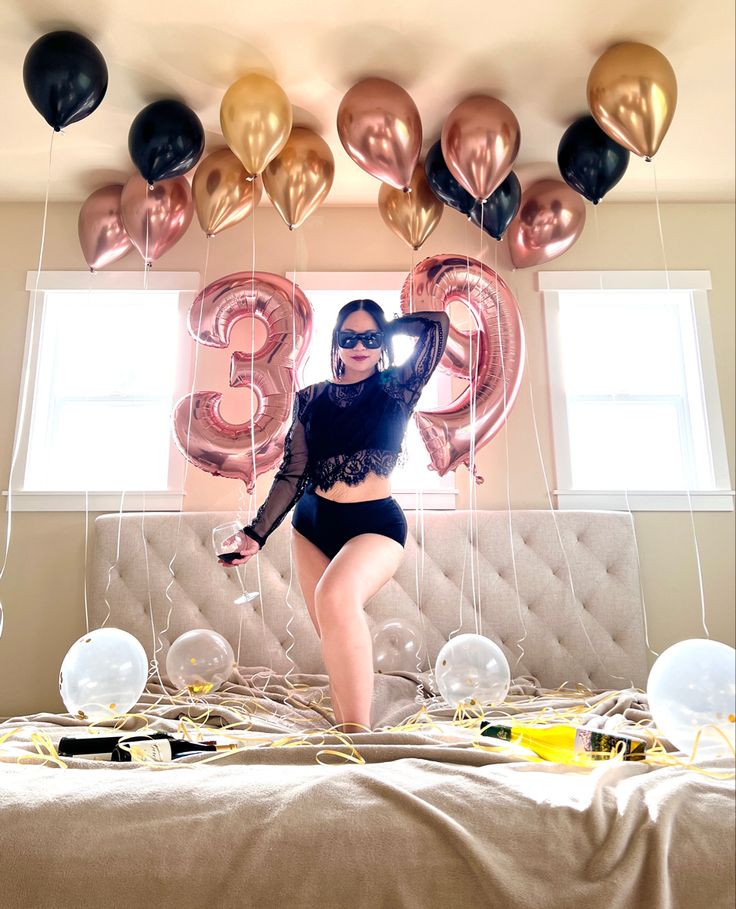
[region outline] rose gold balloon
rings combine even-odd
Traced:
[[[268,164],[263,173],[263,183],[269,197],[290,230],[300,226],[321,203],[329,192],[334,179],[334,160],[331,150],[323,138],[309,128],[296,127],[292,131],[284,149]]]
[[[189,330],[196,341],[210,347],[228,348],[235,322],[246,317],[266,324],[267,336],[263,346],[252,354],[234,351],[231,360],[229,385],[236,388],[253,386],[255,409],[252,421],[231,425],[221,414],[222,393],[207,391],[184,396],[176,404],[172,414],[174,440],[181,453],[198,467],[214,475],[244,480],[249,493],[254,489],[256,476],[275,467],[283,458],[285,437],[291,422],[294,382],[299,389],[303,385],[301,371],[311,338],[313,316],[311,305],[302,290],[281,276],[262,272],[245,272],[228,275],[208,285],[195,299],[189,312]],[[255,438],[255,476],[253,470],[252,431]]]
[[[389,80],[378,78],[368,78],[357,83],[343,97],[337,113],[337,131],[343,146],[352,159],[363,169],[380,180],[400,190],[407,190],[419,158],[422,144],[422,125],[418,110],[410,95],[402,88]]]
[[[193,217],[193,205],[190,185],[184,176],[158,181],[151,189],[142,175],[136,174],[128,178],[121,195],[121,207],[123,222],[133,243],[149,265],[161,256],[177,242],[186,231]]]
[[[520,128],[517,118],[508,106],[498,99],[478,94],[467,99],[455,107],[446,119],[441,134],[441,150],[448,168],[460,184],[478,201],[485,201],[500,185],[510,172],[520,146]]]
[[[506,236],[512,261],[517,268],[529,267],[543,263],[560,256],[570,248],[582,233],[586,217],[585,204],[581,196],[561,180],[549,179],[533,183],[523,192],[520,207],[507,232]]]
[[[510,289],[494,271],[477,260],[459,255],[448,254],[430,257],[418,264],[413,271],[413,294],[410,293],[412,274],[407,279],[401,291],[401,309],[409,313],[413,301],[413,310],[440,310],[459,300],[468,306],[478,329],[472,333],[472,360],[469,356],[464,366],[469,386],[447,407],[415,412],[416,422],[431,459],[430,467],[443,475],[463,464],[470,469],[470,455],[473,438],[475,452],[493,438],[506,420],[517,397],[523,375],[525,338],[519,309]],[[455,368],[448,370],[441,361],[438,368],[458,375]],[[476,483],[484,480],[474,471]]]
[[[438,225],[442,216],[444,205],[431,191],[422,164],[417,164],[410,185],[410,191],[405,193],[384,183],[379,189],[378,204],[379,210],[384,221],[393,231],[415,250],[419,249],[427,238]]]
[[[601,128],[615,141],[648,160],[656,153],[672,121],[677,101],[677,84],[674,70],[665,56],[649,45],[633,42],[624,42],[611,48],[600,57],[590,72],[587,85],[587,97],[591,112]]]
[[[260,182],[247,172],[235,154],[228,147],[214,152],[204,158],[195,172],[192,184],[192,193],[199,222],[208,237],[212,237],[245,219],[259,202],[262,194]]]
[[[95,190],[82,204],[78,219],[78,235],[84,258],[92,271],[102,268],[118,260],[133,248],[133,244],[125,229],[121,214],[121,202],[122,184],[114,184]]]

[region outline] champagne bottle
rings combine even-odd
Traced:
[[[606,732],[590,728],[565,725],[527,726],[510,726],[481,721],[481,734],[522,745],[544,759],[558,763],[577,764],[597,760],[607,760],[622,753],[624,760],[643,760],[646,756],[647,742],[621,733]]]
[[[124,735],[115,736],[61,737],[56,750],[60,757],[79,757],[89,760],[111,760],[111,753],[123,737],[128,742],[135,742],[151,739],[173,739],[171,735],[161,732],[155,732],[126,737]]]
[[[114,748],[111,755],[111,760],[115,762],[137,762],[151,760],[166,762],[191,755],[206,752],[217,752],[231,750],[237,747],[236,743],[228,744],[218,744],[213,741],[198,743],[177,739],[136,742],[131,744],[130,749],[123,747],[126,743]]]

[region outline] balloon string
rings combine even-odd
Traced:
[[[85,622],[86,633],[89,634],[90,628],[88,600],[88,583],[87,579],[88,571],[88,555],[89,521],[89,446],[85,446],[85,519],[84,523],[85,531],[85,549],[83,574],[84,596]],[[90,268],[87,290],[87,303],[89,307],[92,300],[92,284],[95,279],[95,272],[93,268]]]
[[[528,345],[524,344],[524,349],[526,374],[528,378],[528,384],[533,424],[535,435],[540,466],[543,475],[550,513],[554,524],[561,552],[566,565],[568,578],[573,604],[577,604],[577,597],[575,591],[571,568],[563,542],[555,509],[552,502],[551,491],[544,463],[532,390],[533,383],[529,364]],[[576,610],[577,619],[595,657],[605,672],[609,674],[609,670],[605,665],[589,636],[586,628]],[[515,298],[519,300],[518,285],[510,278],[511,288]],[[625,678],[611,673],[611,677],[626,681]],[[632,680],[628,680],[629,687],[635,687]],[[516,268],[512,266],[512,273],[516,273]]]
[[[483,635],[483,614],[482,610],[480,566],[479,536],[477,493],[476,439],[478,378],[480,358],[480,331],[476,336],[475,355],[471,357],[473,382],[471,386],[470,455],[470,493],[471,517],[474,528],[476,568],[476,579],[478,595],[478,633]],[[483,224],[485,200],[481,200],[481,215],[478,227],[480,243],[479,253],[480,271],[475,283],[478,288],[484,272],[483,258],[484,254],[484,239]],[[471,279],[468,273],[468,281]]]
[[[471,459],[467,462],[468,472],[468,530],[466,538],[466,549],[465,556],[469,555],[471,588],[471,599],[475,628],[475,632],[479,634],[479,628],[477,610],[477,600],[475,586],[472,510],[472,450]],[[472,427],[472,407],[473,377],[472,372],[473,358],[472,325],[468,334],[469,340],[468,377],[470,392],[470,409],[469,414]],[[472,313],[470,297],[470,283],[469,278],[470,266],[469,246],[466,233],[466,268],[465,285],[467,297],[466,302],[468,313]]]
[[[0,581],[3,576],[7,565],[12,526],[12,505],[13,477],[16,464],[25,417],[30,370],[30,360],[29,367],[25,370],[17,428],[8,484],[8,518],[5,550],[3,564],[0,570]],[[29,344],[29,355],[32,350],[35,338],[36,304],[45,244],[51,171],[54,137],[54,130],[52,129],[49,148],[44,208],[39,255],[35,286],[31,303],[31,320]],[[2,603],[0,600],[0,639],[4,628],[4,613]]]
[[[471,534],[470,515],[469,511],[468,516],[469,521],[468,526],[468,530],[466,534],[460,587],[459,590],[458,613],[458,626],[447,635],[449,641],[454,635],[462,630],[463,620],[463,600],[465,573],[469,549],[469,542]],[[464,243],[466,250],[466,279],[469,272],[469,255],[468,250],[469,246],[468,229],[469,217],[464,223]],[[469,287],[467,287],[468,297],[466,301],[468,312],[470,312]],[[472,339],[469,340],[472,348]]]
[[[103,596],[104,601],[107,607],[107,613],[104,619],[100,625],[100,628],[105,627],[108,620],[111,616],[111,605],[107,597],[111,582],[111,574],[113,569],[118,565],[120,552],[120,544],[122,517],[123,503],[126,492],[124,489],[121,493],[116,550],[115,560],[108,568],[108,574],[106,587]]]
[[[425,699],[424,686],[421,676],[422,646],[427,650],[422,612],[422,602],[424,579],[424,517],[423,492],[420,482],[415,492],[415,576],[416,600],[420,626],[420,640],[416,652],[417,690],[415,697],[415,703],[423,703]],[[409,312],[414,313],[415,259],[415,249],[411,246],[410,257],[409,288]]]
[[[120,560],[120,539],[123,523],[123,510],[127,489],[121,489],[120,494],[120,507],[118,511],[118,532],[117,547],[115,555],[115,561],[107,568],[107,582],[103,596],[107,610],[107,614],[99,628],[104,628],[112,613],[112,607],[107,597],[112,581],[112,573]],[[150,213],[148,205],[148,193],[150,186],[146,181],[146,202],[145,206],[146,220],[146,238],[145,253],[143,257],[143,291],[148,290],[148,229],[150,222]],[[144,495],[144,514],[145,512],[145,493]]]
[[[256,263],[256,205],[254,204],[251,216],[252,220],[251,291],[251,365],[249,387],[250,385],[250,422],[252,469],[252,490],[249,501],[248,518],[250,522],[255,505],[257,473],[255,443],[254,369],[255,353],[255,313],[256,291],[255,279]],[[268,652],[269,673],[266,677],[262,691],[265,692],[270,678],[274,673],[271,652],[266,643],[265,613],[260,568],[260,548],[255,555],[256,571],[258,582],[259,597],[262,631],[263,654]],[[243,487],[240,486],[240,507],[243,508]],[[239,566],[236,566],[236,571],[240,579]],[[241,579],[241,586],[245,589]]]
[[[146,579],[149,608],[149,617],[153,622],[153,613],[151,591],[148,550],[145,532],[146,500],[146,490],[145,487],[142,491],[143,501],[142,500],[141,534],[146,566]],[[150,213],[148,203],[148,197],[150,185],[147,181],[146,186],[146,234],[143,281],[143,285],[144,295],[148,290],[148,276],[149,264],[148,260],[149,244]]]
[[[174,583],[175,577],[173,566],[177,556],[183,508],[183,496],[185,492],[189,466],[189,453],[191,429],[193,413],[193,398],[196,385],[199,355],[201,344],[199,340],[204,310],[204,299],[199,309],[199,319],[195,341],[194,354],[194,363],[192,381],[188,398],[190,408],[185,449],[186,453],[184,460],[184,474],[182,482],[182,499],[179,510],[174,545],[174,552],[168,564],[168,570],[171,577],[165,590],[165,597],[169,603],[169,607],[166,618],[165,626],[156,636],[153,608],[149,610],[153,648],[153,656],[149,673],[149,682],[154,672],[158,677],[162,690],[166,690],[162,679],[157,655],[164,647],[162,638],[168,631],[170,627],[170,620],[174,605],[170,590]],[[211,248],[211,238],[205,235],[205,253],[203,271],[202,291],[203,297],[207,286],[208,265]]]
[[[682,451],[682,441],[679,437],[680,450],[683,466],[683,480],[686,488],[691,526],[695,551],[700,595],[701,599],[701,615],[703,627],[707,638],[711,638],[705,622],[705,600],[700,551],[695,523],[689,482],[688,478],[689,466]],[[669,296],[671,290],[670,279],[664,240],[655,162],[651,160],[654,180],[654,190],[660,242],[665,273],[667,291]],[[704,413],[708,413],[702,397],[703,392],[701,380],[701,404]],[[698,372],[701,377],[702,373],[698,356]],[[696,352],[698,347],[696,343]]]
[[[143,289],[147,291],[148,285],[148,272],[151,265],[149,262],[149,239],[150,217],[150,212],[148,202],[148,198],[150,186],[148,182],[146,182],[146,200],[145,204],[146,224],[145,254],[144,259],[143,285]]]
[[[109,566],[107,584],[103,596],[107,609],[107,613],[100,627],[104,627],[111,616],[111,605],[107,597],[111,582],[111,574],[113,569],[117,567],[119,561],[122,518],[125,496],[128,490],[124,487],[121,493],[118,520],[118,529],[117,548],[115,562]],[[147,291],[148,279],[148,267],[150,211],[148,204],[149,184],[146,180],[146,192],[144,209],[146,226],[144,262],[143,269],[143,291]],[[143,508],[143,513],[145,516],[145,493],[144,491]],[[123,485],[127,487],[127,477],[125,477]],[[144,549],[147,557],[144,539]]]
[[[630,504],[626,470],[624,468],[623,477],[625,499],[634,541],[634,546],[636,557],[639,589],[642,605],[646,645],[650,653],[659,657],[659,653],[653,650],[649,642],[646,604],[643,586],[640,556],[635,517]],[[603,260],[598,217],[598,205],[593,205],[594,222],[596,233],[596,244],[599,256],[599,260]],[[600,292],[604,292],[603,272],[599,269],[599,276]],[[623,465],[625,462],[619,449],[618,463]],[[618,435],[618,444],[621,445],[620,435]]]
[[[296,283],[296,272],[298,267],[297,234],[293,231],[294,248],[293,252],[294,260],[294,266],[292,274],[291,312],[292,328],[292,367],[291,371],[292,387],[292,402],[296,401],[297,387],[297,372],[296,368],[297,354],[296,325],[296,305],[295,301]],[[286,595],[286,604],[291,614],[286,625],[286,631],[291,639],[291,642],[285,651],[287,658],[292,665],[283,676],[287,685],[292,685],[289,675],[297,668],[290,655],[289,651],[295,646],[296,640],[290,628],[295,617],[293,605],[289,600],[293,578],[293,554],[292,547],[289,542],[288,548],[289,554],[289,580]]]
[[[503,395],[504,429],[506,466],[506,490],[508,523],[511,557],[518,615],[524,632],[522,637],[514,642],[519,648],[520,652],[513,667],[514,671],[526,652],[521,643],[527,637],[528,631],[524,622],[521,606],[518,575],[513,540],[513,529],[510,487],[510,461],[508,431],[509,415],[507,411],[507,382],[505,370],[505,360],[503,348],[503,337],[501,326],[500,310],[501,306],[498,285],[498,246],[497,243],[494,247],[494,259],[495,307],[500,358],[501,362]]]

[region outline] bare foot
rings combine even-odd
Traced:
[[[352,734],[371,731],[370,727],[355,723],[343,723],[335,725],[335,731],[347,734]]]

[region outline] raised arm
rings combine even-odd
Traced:
[[[450,320],[446,312],[432,310],[415,312],[403,315],[388,323],[389,331],[392,337],[397,334],[406,334],[417,337],[415,347],[407,360],[389,371],[391,379],[387,387],[391,394],[410,408],[414,407],[419,398],[424,387],[439,363],[446,347],[449,332]]]
[[[294,402],[291,425],[285,437],[283,459],[275,475],[266,499],[258,510],[254,520],[249,524],[242,528],[243,532],[256,541],[262,549],[267,539],[279,525],[304,492],[308,481],[308,451],[304,424],[301,419],[308,399],[309,389],[304,389],[297,392],[294,398]]]

